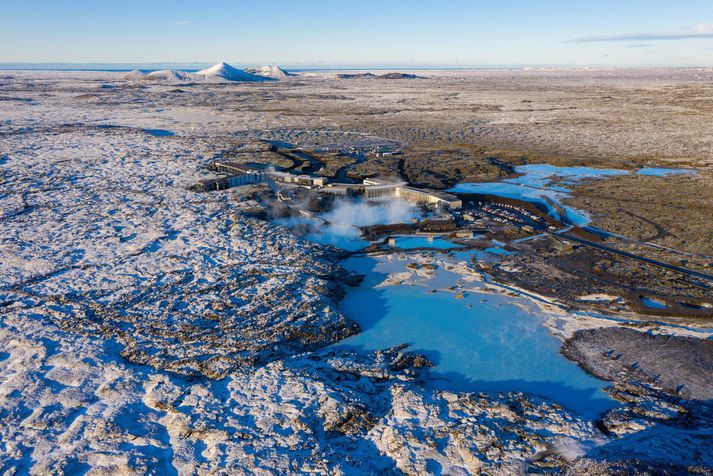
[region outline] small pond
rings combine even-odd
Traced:
[[[147,133],[156,137],[164,137],[173,136],[176,134],[173,132],[168,130],[160,129],[143,129],[143,131]]]
[[[462,183],[451,189],[452,192],[489,194],[509,198],[524,200],[540,204],[545,207],[552,216],[558,219],[566,219],[573,224],[581,226],[590,222],[590,216],[584,211],[563,205],[561,201],[569,195],[569,186],[583,179],[590,179],[627,174],[627,171],[612,169],[599,169],[588,167],[558,167],[546,164],[534,164],[515,167],[516,172],[523,175],[499,182],[475,183]],[[564,211],[566,216],[562,218],[553,205],[554,204]]]
[[[546,208],[551,215],[557,219],[567,219],[572,225],[584,226],[591,221],[589,215],[584,211],[563,205],[561,200],[569,196],[570,186],[584,179],[594,179],[631,174],[627,170],[609,169],[603,169],[588,167],[559,167],[546,164],[532,164],[514,167],[516,172],[522,174],[518,177],[497,182],[477,183],[460,183],[449,191],[455,192],[488,194],[508,198],[520,199],[540,204]],[[675,168],[660,168],[644,167],[635,172],[636,174],[663,177],[673,174],[695,174],[695,170]],[[565,212],[566,216],[561,217],[554,205]]]
[[[661,168],[646,167],[639,169],[636,173],[639,175],[644,175],[653,176],[664,177],[668,175],[694,175],[695,171],[690,169],[670,168]]]
[[[640,299],[642,303],[643,304],[648,307],[652,309],[667,309],[667,304],[663,301],[652,298],[645,297],[641,297]]]
[[[414,236],[400,236],[395,238],[395,247],[403,250],[422,248],[445,249],[462,248],[462,246],[440,237]]]

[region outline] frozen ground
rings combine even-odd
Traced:
[[[241,216],[235,192],[196,194],[186,188],[209,174],[204,165],[230,141],[261,129],[325,127],[343,99],[330,99],[319,88],[333,88],[330,94],[363,97],[364,87],[323,78],[290,80],[288,87],[275,82],[249,86],[152,84],[148,86],[125,85],[100,73],[7,73],[0,80],[0,417],[0,472],[11,474],[275,474],[279,473],[384,474],[468,473],[513,474],[562,468],[575,474],[583,467],[607,468],[641,441],[639,459],[650,462],[668,458],[673,469],[709,464],[707,432],[687,433],[686,447],[697,457],[687,461],[665,445],[681,434],[677,424],[657,425],[678,418],[693,407],[639,390],[625,394],[632,404],[606,418],[609,439],[595,425],[550,402],[521,393],[481,394],[440,391],[421,385],[431,362],[402,348],[360,353],[327,347],[359,330],[336,310],[345,276],[332,249],[295,238],[286,229]],[[386,95],[403,100],[418,92],[397,90]],[[458,89],[466,79],[445,77],[442,82]],[[396,134],[396,140],[428,128],[422,124],[414,131]],[[706,425],[700,411],[688,412]],[[624,468],[639,467],[637,462],[623,461]],[[360,115],[369,107],[357,101]],[[592,459],[576,459],[588,450]],[[347,118],[359,125],[365,117]],[[297,116],[292,108],[306,103]]]
[[[240,217],[230,203],[230,194],[197,194],[188,191],[211,152],[203,142],[185,138],[157,137],[139,130],[66,127],[57,132],[8,135],[3,142],[8,149],[3,170],[3,257],[0,268],[3,277],[2,302],[6,309],[34,312],[38,309],[60,327],[102,334],[123,344],[122,354],[129,360],[190,375],[220,376],[238,364],[263,362],[332,341],[355,331],[335,310],[331,296],[339,292],[333,256],[305,243],[299,243],[283,229]]]
[[[594,432],[591,425],[546,402],[516,394],[484,397],[428,391],[420,386],[412,358],[395,351],[387,354],[307,353],[356,332],[356,327],[335,311],[341,274],[330,251],[297,239],[285,229],[239,216],[231,194],[198,194],[187,191],[213,152],[206,141],[187,137],[154,135],[139,129],[68,126],[32,131],[7,127],[3,131],[2,204],[0,360],[0,450],[3,470],[43,474],[176,472],[182,474],[218,472],[412,472],[489,468],[515,473],[527,458],[561,441],[589,439]]]
[[[470,144],[487,149],[484,154],[499,152],[532,157],[560,165],[593,165],[612,167],[653,164],[674,166],[710,164],[713,151],[711,84],[713,73],[710,69],[554,70],[524,70],[426,71],[417,73],[427,79],[366,81],[334,79],[334,75],[317,73],[264,84],[193,84],[184,81],[146,84],[120,80],[122,73],[16,72],[0,72],[0,121],[11,120],[16,127],[84,122],[112,123],[152,128],[163,128],[191,134],[220,135],[281,129],[280,138],[292,143],[335,142],[332,138],[315,137],[312,131],[336,130],[368,133],[411,144]],[[21,116],[12,112],[18,108],[23,109]]]

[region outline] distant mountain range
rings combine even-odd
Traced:
[[[251,68],[247,70],[240,70],[224,62],[221,62],[211,67],[194,72],[189,72],[178,70],[159,70],[146,73],[140,70],[132,70],[121,77],[125,80],[168,81],[199,81],[222,82],[260,82],[271,81],[294,75],[277,66],[266,66],[258,68]]]
[[[134,70],[122,76],[122,79],[133,80],[142,80],[165,81],[186,81],[191,80],[190,73],[177,70],[160,70],[147,73],[138,70]]]
[[[347,73],[337,74],[337,78],[342,79],[418,79],[422,77],[412,74],[396,72],[393,72],[380,75],[378,75],[371,73]]]
[[[250,73],[244,70],[240,70],[229,65],[229,64],[222,62],[211,67],[197,72],[192,76],[197,76],[209,81],[251,82],[260,82],[272,80],[274,79]]]

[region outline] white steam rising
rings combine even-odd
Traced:
[[[359,249],[369,243],[359,239],[360,233],[358,227],[379,224],[406,223],[410,222],[412,218],[418,218],[420,213],[418,208],[402,200],[393,200],[376,203],[341,199],[337,202],[332,210],[319,216],[330,222],[328,226],[321,227],[318,233],[310,233],[309,238],[320,243],[328,243],[346,249]]]
[[[410,222],[412,218],[418,217],[419,213],[417,208],[407,202],[400,200],[393,200],[376,203],[370,203],[362,201],[340,200],[335,203],[334,208],[322,216],[334,226],[339,227],[344,227],[365,226],[377,224],[405,223]]]
[[[292,228],[312,241],[320,243],[329,244],[348,250],[356,250],[368,245],[369,241],[361,240],[359,227],[378,224],[410,223],[413,218],[420,218],[421,212],[416,206],[401,200],[392,200],[380,202],[370,202],[339,198],[334,202],[333,207],[330,211],[319,214],[319,218],[293,217],[275,219],[274,223]],[[322,220],[326,220],[329,224],[325,224]]]

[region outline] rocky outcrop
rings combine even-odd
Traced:
[[[689,399],[708,400],[713,399],[713,341],[687,337],[645,333],[622,327],[608,327],[596,329],[579,331],[563,345],[562,352],[566,357],[577,362],[588,371],[601,378],[614,381],[636,381],[648,383],[668,393]]]
[[[423,474],[432,472],[518,474],[528,458],[545,449],[570,441],[590,438],[593,432],[591,425],[546,402],[519,394],[459,394],[431,390],[421,385],[424,369],[418,356],[401,347],[373,353],[327,350],[299,355],[253,368],[238,368],[221,380],[187,377],[115,358],[118,345],[96,336],[64,331],[37,313],[9,313],[0,324],[0,471],[40,474],[88,472],[136,474],[157,471],[169,474],[252,474],[256,472],[338,474]]]
[[[199,195],[185,189],[196,178],[201,161],[173,159],[177,156],[189,156],[209,144],[170,137],[149,138],[139,130],[124,128],[68,128],[56,136],[52,131],[35,138],[36,147],[8,156],[7,175],[0,189],[17,207],[3,219],[2,300],[6,312],[33,312],[43,314],[64,330],[116,340],[122,344],[121,355],[129,361],[179,373],[220,378],[236,367],[257,365],[326,345],[358,332],[358,328],[335,310],[343,282],[352,279],[337,265],[337,254],[295,238],[287,230],[239,215],[230,201],[230,195]],[[8,137],[7,145],[20,151],[25,135]]]
[[[627,328],[612,327],[578,331],[564,344],[562,353],[596,375],[614,382],[609,392],[621,405],[606,412],[598,423],[599,429],[614,439],[587,452],[587,456],[567,464],[565,474],[713,474],[713,417],[712,384],[713,343],[702,339],[644,333]]]
[[[359,330],[335,310],[344,284],[357,284],[358,280],[342,271],[332,250],[297,239],[285,229],[239,215],[234,193],[196,194],[186,189],[200,173],[198,156],[209,157],[212,143],[177,136],[155,137],[130,128],[65,128],[60,131],[8,135],[5,142],[13,151],[3,165],[1,190],[10,206],[3,219],[0,349],[0,471],[44,474],[90,472],[134,474],[154,471],[184,474],[222,472],[417,474],[431,471],[515,473],[535,453],[565,440],[588,438],[594,428],[555,405],[519,394],[465,395],[424,388],[422,380],[431,362],[400,347],[370,354],[325,347]]]

